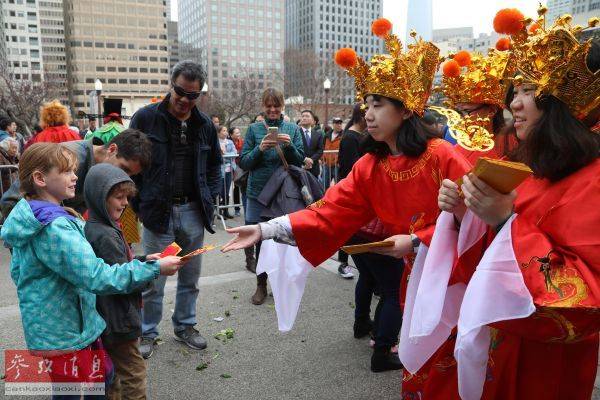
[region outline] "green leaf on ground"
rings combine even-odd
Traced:
[[[197,365],[196,368],[197,371],[201,371],[207,368],[208,368],[208,364],[206,363],[201,363]]]
[[[235,300],[239,299],[239,296],[235,295],[233,297],[234,301]]]
[[[214,336],[216,339],[221,340],[225,343],[228,339],[233,339],[235,333],[233,329],[229,328],[220,331]]]
[[[224,313],[224,314],[226,317],[230,317],[231,316],[231,312],[228,310],[227,309]]]
[[[227,374],[221,374],[220,377],[224,378],[228,379],[226,378],[231,378],[231,375]]]

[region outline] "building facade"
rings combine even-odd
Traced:
[[[11,73],[13,79],[20,80],[31,80],[35,82],[42,82],[44,67],[42,56],[42,47],[40,21],[40,16],[36,0],[28,0],[18,1],[2,0],[3,26],[4,35],[2,39],[5,45],[5,65]]]
[[[461,38],[473,38],[474,36],[473,27],[460,27],[456,28],[434,29],[433,31],[432,40],[434,43],[438,43],[448,41],[452,39]]]
[[[209,92],[221,96],[241,96],[248,85],[252,86],[252,90],[261,90],[267,87],[283,88],[283,74],[284,16],[284,0],[179,0],[178,9],[180,59],[191,59],[205,65],[207,72],[207,83]]]
[[[43,65],[43,77],[48,81],[56,88],[60,100],[65,103],[68,101],[67,78],[64,23],[63,6],[63,0],[38,0],[38,5],[40,24],[40,34]]]
[[[89,95],[94,89],[94,83],[97,78],[103,83],[102,96],[122,98],[125,115],[130,115],[153,98],[166,93],[169,83],[169,53],[168,48],[166,6],[163,0],[64,0],[65,35],[67,58],[69,99],[73,113],[90,111]]]
[[[600,0],[548,0],[547,5],[548,10],[547,15],[548,21],[553,22],[558,17],[564,14],[568,14],[572,15],[573,19],[572,23],[581,25],[585,27],[589,18],[600,16]]]
[[[178,22],[169,20],[167,23],[168,31],[167,35],[168,37],[169,61],[170,68],[171,68],[180,61],[180,55],[178,35]]]
[[[330,101],[334,103],[351,104],[355,101],[354,81],[340,68],[334,63],[334,54],[339,48],[348,47],[354,48],[359,56],[368,60],[374,55],[383,51],[384,42],[371,33],[370,28],[372,21],[382,16],[383,0],[287,0],[286,4],[285,67],[285,97],[302,97],[305,103],[324,103],[325,93],[323,83],[327,77],[331,82]]]

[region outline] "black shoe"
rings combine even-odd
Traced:
[[[389,347],[375,347],[371,360],[371,371],[376,373],[386,371],[403,369],[403,365],[400,360],[398,354],[391,352]]]
[[[355,320],[353,328],[354,334],[354,338],[359,339],[364,337],[370,334],[373,328],[373,321],[369,319],[365,319],[367,320]]]
[[[192,326],[187,326],[183,331],[175,332],[175,340],[184,343],[190,347],[197,350],[201,350],[207,348],[207,342],[205,338],[201,336],[199,332]]]
[[[149,359],[152,355],[154,350],[155,344],[155,340],[154,338],[146,337],[142,337],[139,345],[139,349],[141,354],[144,359]]]

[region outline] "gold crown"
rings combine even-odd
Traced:
[[[439,65],[439,49],[431,43],[416,38],[416,33],[411,31],[411,36],[415,39],[415,43],[408,45],[408,51],[404,54],[402,44],[396,35],[391,33],[392,25],[387,19],[381,18],[372,23],[372,31],[375,35],[384,39],[389,54],[378,54],[371,59],[370,65],[356,55],[355,51],[349,48],[339,49],[335,56],[336,63],[347,71],[355,80],[356,95],[358,100],[363,100],[366,95],[374,94],[402,101],[406,108],[422,116],[430,94],[435,73]]]
[[[551,94],[566,104],[573,115],[578,118],[583,118],[591,111],[600,105],[600,72],[592,73],[586,65],[586,58],[591,45],[591,39],[581,44],[576,37],[584,27],[570,25],[572,18],[569,14],[559,17],[550,28],[546,28],[545,14],[547,7],[539,7],[538,18],[532,25],[533,19],[525,19],[517,9],[505,9],[498,12],[494,20],[494,27],[497,32],[511,35],[511,52],[518,74],[514,79],[515,84],[532,84],[536,86],[536,96]],[[592,27],[598,25],[598,18],[591,18],[588,24]]]
[[[515,72],[514,63],[509,63],[510,53],[506,51],[500,51],[496,49],[490,49],[487,56],[478,53],[472,54],[466,51],[461,51],[454,55],[450,60],[445,62],[443,66],[442,91],[449,100],[450,106],[454,107],[458,103],[467,103],[490,104],[504,108],[504,99],[511,82],[508,78],[512,78]]]

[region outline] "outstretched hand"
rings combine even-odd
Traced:
[[[402,258],[407,255],[413,252],[413,247],[412,240],[410,235],[395,235],[385,239],[385,241],[393,241],[395,246],[387,247],[372,248],[370,252],[389,256],[397,258]]]
[[[255,244],[261,240],[261,230],[258,224],[253,225],[248,225],[227,229],[226,230],[228,233],[237,235],[236,237],[227,243],[221,250],[222,252],[226,252],[234,250],[238,250],[249,247]]]

